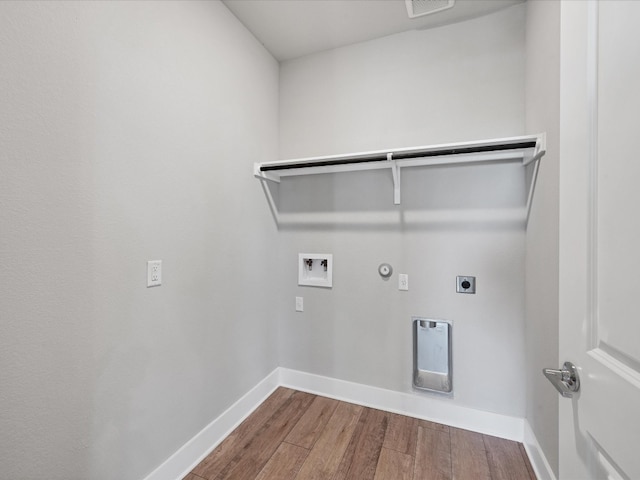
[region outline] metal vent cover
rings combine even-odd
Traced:
[[[441,11],[454,7],[455,0],[405,0],[407,11],[409,18],[413,18],[435,13]]]

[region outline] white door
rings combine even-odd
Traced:
[[[640,479],[640,208],[640,26],[640,1],[607,0],[603,1],[563,1],[561,9],[561,124],[560,197],[560,358],[574,363],[579,368],[581,391],[570,399],[560,398],[560,479]]]

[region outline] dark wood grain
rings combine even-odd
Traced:
[[[419,426],[418,433],[415,462],[414,479],[448,480],[452,478],[451,467],[451,454],[449,433]]]
[[[339,402],[336,400],[318,396],[314,400],[312,404],[286,438],[285,441],[298,446],[309,449],[314,445],[329,419],[335,410]]]
[[[468,480],[535,480],[535,475],[522,444],[440,424],[334,400],[285,388],[279,388],[198,465],[183,480],[397,480],[447,479]]]
[[[388,413],[370,408],[366,408],[360,417],[360,420],[349,445],[346,451],[334,480],[373,480],[377,464],[381,449],[383,444],[388,421]]]
[[[253,480],[262,469],[284,439],[302,416],[313,400],[315,395],[302,392],[294,392],[265,423],[243,446],[241,451],[232,459],[218,475],[216,480],[232,479],[237,480]]]
[[[523,444],[519,442],[519,448],[524,461],[528,471],[531,480],[536,480],[537,478],[531,464],[525,448]]]
[[[527,480],[530,478],[529,471],[522,457],[518,443],[516,442],[486,435],[483,435],[492,480]]]
[[[183,478],[183,480],[203,480],[202,477],[200,477],[192,473],[189,473],[188,475]]]
[[[298,479],[304,480],[327,479],[333,478],[338,469],[341,460],[351,440],[363,407],[345,403],[340,403],[337,407],[296,477]]]
[[[447,432],[447,434],[450,430],[449,426],[434,422],[426,420],[418,419],[417,421],[419,426],[426,428],[434,429],[439,431],[442,432]]]
[[[490,480],[491,476],[482,434],[455,428],[450,428],[451,449],[452,471],[453,479],[458,480]]]
[[[240,453],[246,444],[266,422],[293,394],[294,390],[280,387],[271,395],[248,417],[209,454],[192,472],[196,475],[209,480],[213,480],[232,459]]]
[[[383,447],[380,454],[376,468],[374,480],[413,480],[414,458],[412,455],[405,454],[394,450]]]
[[[257,476],[255,480],[279,480],[294,479],[309,453],[309,450],[298,446],[283,442]]]
[[[415,455],[417,436],[417,432],[419,420],[414,418],[396,414],[388,413],[388,423],[384,441],[383,447],[389,449],[405,454],[413,456]]]

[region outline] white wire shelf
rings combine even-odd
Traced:
[[[471,164],[519,163],[524,167],[533,164],[528,187],[526,210],[527,221],[530,213],[540,159],[546,152],[546,135],[542,134],[477,141],[372,151],[319,157],[314,157],[259,163],[254,163],[254,175],[261,180],[280,182],[281,178],[304,175],[359,171],[378,169],[391,169],[394,188],[394,204],[399,205],[401,200],[401,170],[405,168]]]

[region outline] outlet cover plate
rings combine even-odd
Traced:
[[[457,293],[476,294],[476,277],[472,276],[456,276],[456,289]]]
[[[162,260],[155,260],[153,261],[147,261],[147,287],[161,286],[162,276]]]

